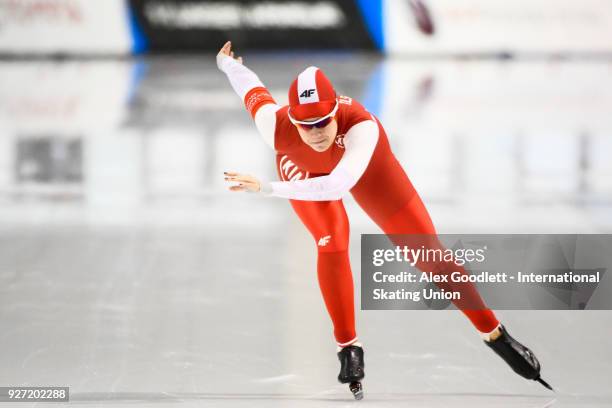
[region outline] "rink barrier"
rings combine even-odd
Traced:
[[[215,50],[229,38],[237,48],[245,49],[375,49],[376,45],[370,34],[362,13],[363,9],[356,2],[339,0],[301,1],[286,1],[276,0],[261,2],[242,0],[238,1],[216,2],[200,0],[193,0],[188,2],[177,0],[128,0],[137,25],[146,37],[149,52],[163,52]],[[377,33],[382,33],[379,26]]]
[[[431,56],[530,56],[541,55],[612,56],[612,16],[606,3],[599,0],[519,0],[512,2],[492,2],[488,0],[350,0],[270,0],[263,2],[248,0],[106,0],[102,1],[78,0],[30,0],[16,1],[0,0],[0,55],[91,55],[106,56],[163,52],[215,52],[228,38],[243,50],[378,50],[390,54],[424,57]]]

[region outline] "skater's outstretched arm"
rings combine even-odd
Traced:
[[[262,192],[267,195],[284,198],[309,201],[321,201],[340,200],[357,183],[365,171],[370,161],[379,138],[379,133],[378,125],[372,120],[367,120],[353,126],[344,137],[345,152],[336,166],[329,175],[302,180],[271,182],[262,182],[253,176],[237,173],[226,173],[226,180],[240,183],[229,188],[233,191],[241,191]]]
[[[254,119],[258,130],[263,139],[270,147],[274,148],[274,134],[276,118],[276,111],[282,107],[277,105],[269,92],[256,74],[247,67],[243,65],[242,57],[235,57],[234,53],[231,49],[231,42],[227,41],[219,51],[216,58],[218,68],[226,74],[232,87],[239,97],[243,100],[246,108]]]

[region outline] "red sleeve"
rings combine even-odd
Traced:
[[[245,107],[254,119],[259,108],[269,103],[276,103],[272,96],[269,92],[265,87],[256,87],[247,92],[244,99]]]

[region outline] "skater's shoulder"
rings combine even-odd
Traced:
[[[284,104],[281,108],[276,111],[276,125],[277,129],[279,128],[293,126],[291,122],[290,121],[288,114],[289,106]]]
[[[347,96],[338,96],[339,107],[337,117],[339,127],[344,132],[348,131],[353,126],[364,121],[373,119],[372,116],[363,105],[356,100]]]

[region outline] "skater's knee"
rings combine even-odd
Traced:
[[[324,252],[331,252],[348,251],[348,234],[334,233],[333,231],[329,233],[324,233],[314,236],[315,242],[319,253]]]
[[[412,199],[407,202],[394,212],[387,215],[379,225],[386,234],[409,234],[432,235],[436,235],[436,230],[428,213],[419,196],[415,195]]]

